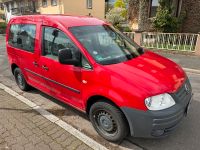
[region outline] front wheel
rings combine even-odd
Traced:
[[[116,107],[113,105],[109,103],[103,102],[97,102],[93,104],[90,109],[89,116],[92,123],[97,132],[104,138],[109,141],[114,142],[120,142],[128,135],[129,131],[128,124],[123,113]]]
[[[18,68],[17,67],[14,71],[14,76],[17,84],[19,88],[23,91],[27,91],[31,88],[30,87],[26,81],[20,69]]]

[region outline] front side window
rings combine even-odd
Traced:
[[[43,56],[45,56],[54,59],[54,60],[58,60],[58,54],[59,50],[64,49],[70,49],[72,51],[72,55],[75,59],[77,51],[78,52],[80,52],[79,50],[66,34],[60,30],[55,28],[49,27],[43,27],[43,49]],[[82,55],[81,62],[81,66],[84,68],[90,69],[91,67],[86,58]]]
[[[78,49],[66,35],[61,31],[55,28],[49,27],[44,27],[43,30],[43,55],[49,57],[53,59],[58,60],[58,54],[59,50],[69,48],[67,49],[71,49],[74,53],[79,50]]]
[[[86,49],[95,60],[99,63],[105,65],[118,63],[132,59],[140,55],[137,50],[140,47],[137,45],[121,33],[113,28],[109,26],[105,25],[99,26],[87,26],[75,27],[71,27],[70,30],[79,41]]]
[[[33,52],[34,52],[35,38],[36,30],[36,26],[32,24],[12,24],[10,28],[9,39],[8,41],[11,46],[12,44],[12,46],[26,51]]]

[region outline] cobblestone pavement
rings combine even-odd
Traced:
[[[84,114],[61,102],[37,90],[33,88],[31,91],[25,92],[21,91],[16,84],[16,83],[12,74],[9,67],[7,56],[5,45],[5,37],[4,37],[0,35],[0,82],[26,98],[33,102],[37,105],[48,111],[57,117],[64,121],[78,130],[92,139],[111,150],[123,149],[125,144],[126,147],[128,147],[127,142],[120,144],[114,144],[109,142],[105,140],[101,137],[98,134],[94,129],[92,125],[85,114]],[[131,148],[132,149],[137,149],[136,146],[129,143],[128,145],[131,145]],[[123,145],[122,147],[119,145]]]
[[[25,150],[23,149],[32,150],[51,150],[49,149],[58,150],[66,149],[73,150],[71,149],[82,150],[87,150],[91,149],[81,141],[63,129],[45,118],[25,104],[21,102],[4,91],[0,89],[0,150]]]

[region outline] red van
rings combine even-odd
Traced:
[[[165,136],[175,128],[186,114],[192,97],[192,91],[190,83],[182,68],[173,62],[159,55],[140,47],[120,32],[107,23],[96,18],[58,15],[36,15],[34,16],[22,16],[11,19],[8,25],[7,30],[6,43],[8,56],[12,72],[20,89],[24,91],[29,90],[31,86],[40,90],[63,102],[68,104],[88,114],[91,121],[94,127],[99,134],[107,140],[115,142],[120,141],[129,134],[134,137],[158,137]]]

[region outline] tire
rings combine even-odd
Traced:
[[[118,108],[113,105],[109,103],[103,102],[97,102],[93,104],[90,109],[89,114],[90,121],[91,121],[93,126],[98,133],[104,138],[109,141],[114,142],[121,142],[129,133],[129,127],[124,115]]]
[[[22,75],[22,71],[18,68],[17,67],[14,71],[14,74],[15,80],[18,86],[22,91],[26,91],[30,90],[31,87],[29,86],[25,79],[23,73]]]

